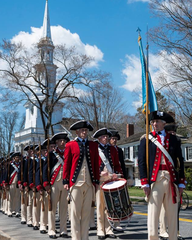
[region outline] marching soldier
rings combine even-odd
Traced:
[[[142,138],[140,143],[138,159],[140,175],[141,179],[141,183],[145,194],[148,199],[148,240],[158,240],[158,224],[159,216],[162,204],[164,205],[167,214],[168,222],[169,240],[177,240],[177,214],[178,208],[179,194],[181,195],[183,190],[184,184],[184,166],[181,149],[180,143],[177,138],[173,135],[166,132],[164,128],[166,123],[174,122],[174,119],[168,114],[164,112],[155,111],[150,114],[149,119],[154,131],[149,134],[149,180],[148,176],[146,164],[146,137]]]
[[[24,151],[27,151],[27,155],[25,159],[24,170],[24,181],[23,185],[25,188],[27,204],[27,223],[28,227],[33,227],[32,220],[32,215],[33,197],[33,192],[32,192],[30,187],[29,186],[29,171],[32,160],[33,162],[34,146],[32,145],[27,145],[24,149]]]
[[[112,147],[113,145],[117,151],[119,160],[123,174],[124,178],[127,179],[127,173],[125,165],[124,158],[123,150],[119,147],[117,145],[117,141],[120,140],[120,136],[117,130],[115,129],[109,129],[109,130],[111,133],[112,134],[110,138],[109,139],[109,143]],[[120,222],[114,222],[114,228],[115,226],[114,230],[118,230],[120,233],[120,231],[123,232],[123,230],[121,226],[120,227]]]
[[[2,180],[1,178],[2,184],[1,182],[2,188],[2,194],[3,192],[2,199],[2,210],[3,214],[7,214],[7,204],[6,189],[5,182],[6,174],[6,170],[7,172],[6,167],[7,165],[6,158],[2,158],[4,159],[2,162]]]
[[[98,147],[97,143],[88,140],[88,130],[92,131],[93,129],[92,125],[88,122],[84,120],[74,123],[70,128],[70,130],[76,130],[77,137],[74,141],[70,141],[66,146],[64,154],[65,159],[63,173],[63,182],[65,190],[70,190],[71,202],[70,201],[71,209],[71,234],[72,240],[88,240],[88,236],[90,215],[92,203],[95,201],[95,189],[99,183],[99,176],[98,153]]]
[[[167,240],[169,237],[167,230],[167,219],[166,214],[165,207],[162,205],[160,213],[159,222],[159,236],[161,240]],[[175,123],[170,123],[172,124],[166,124],[164,128],[167,132],[171,134],[176,135],[177,127]],[[178,228],[177,239],[180,240],[184,240],[184,239],[179,233],[179,215],[181,203],[181,198],[178,204]],[[178,141],[180,141],[182,140],[178,137],[177,136]]]
[[[38,154],[39,148],[39,146],[37,146],[36,148],[35,146],[34,152],[32,156],[32,158],[30,162],[29,175],[29,186],[33,193],[33,202],[32,211],[33,221],[32,219],[33,230],[39,230],[40,214],[40,204],[41,206],[40,197],[40,193],[37,191],[36,186],[37,186],[36,181],[38,173],[37,171],[39,162]],[[33,147],[34,149],[34,146]]]
[[[67,138],[67,133],[63,132],[61,132],[54,135],[51,140],[56,143],[56,149],[49,153],[43,167],[43,185],[49,194],[51,190],[51,196],[52,210],[51,212],[49,208],[48,215],[48,233],[49,237],[54,239],[58,237],[56,237],[55,224],[55,217],[57,205],[58,201],[59,203],[60,229],[60,237],[66,238],[68,237],[67,230],[67,208],[68,204],[67,199],[67,192],[64,188],[63,190],[62,179],[62,175],[64,160],[64,155],[65,145],[69,140],[68,136]],[[48,176],[48,170],[50,170],[50,176]]]
[[[18,186],[18,174],[20,166],[21,153],[19,152],[15,152],[17,153],[13,153],[10,157],[12,160],[9,165],[9,172],[8,174],[7,183],[9,187],[9,199],[8,216],[11,217],[12,217],[13,214],[17,214],[14,216],[19,217],[20,217],[20,212],[19,214],[20,208],[20,192]]]
[[[18,174],[18,185],[20,190],[21,196],[21,224],[26,224],[27,220],[27,192],[25,191],[26,189],[28,179],[27,178],[28,174],[27,169],[27,156],[21,156],[21,162]],[[25,149],[25,151],[30,151],[30,147],[28,146],[26,146]]]
[[[43,167],[46,160],[47,152],[47,139],[41,144],[40,148],[42,148],[39,151],[39,160],[37,165],[36,180],[36,187],[40,195],[40,205],[41,203],[40,212],[40,232],[41,234],[45,234],[47,233],[46,231],[48,224],[48,199],[46,195],[45,197],[45,190],[43,186]]]
[[[4,177],[4,185],[6,192],[5,208],[5,214],[9,216],[7,217],[12,217],[11,207],[10,202],[10,187],[9,183],[10,177],[10,167],[11,161],[10,156],[14,153],[12,152],[7,156],[6,161],[7,159],[6,168],[6,169]]]
[[[117,179],[118,175],[116,174],[122,174],[121,165],[120,167],[119,161],[118,154],[116,150],[113,146],[109,146],[108,141],[109,143],[109,138],[112,135],[110,131],[106,128],[102,128],[95,132],[93,136],[94,138],[98,139],[99,158],[100,174],[100,185],[104,182],[110,179]],[[103,191],[99,187],[96,194],[97,212],[97,233],[98,239],[112,238],[116,238],[108,221],[106,216],[105,209],[105,204]]]

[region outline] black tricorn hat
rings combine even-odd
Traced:
[[[116,137],[118,141],[119,139],[120,141],[120,136],[118,132],[119,131],[113,128],[109,128],[108,130],[110,131],[112,135],[110,136],[112,137]]]
[[[15,152],[10,152],[8,155],[8,157],[11,157],[14,153]]]
[[[90,130],[88,131],[93,131],[93,127],[88,121],[84,120],[81,120],[76,122],[70,126],[70,130],[77,130],[82,128],[86,128]]]
[[[12,154],[11,157],[12,158],[17,156],[21,157],[22,156],[21,152],[16,152]]]
[[[48,139],[47,139],[43,141],[41,145],[44,146],[45,146],[47,147],[48,143]],[[54,140],[53,142],[52,139],[49,139],[49,146],[51,144],[55,144]]]
[[[43,150],[47,149],[47,146],[43,145],[41,145],[41,150]],[[34,149],[37,151],[39,151],[40,147],[39,145]]]
[[[155,120],[159,119],[165,121],[167,123],[173,123],[174,121],[173,117],[169,114],[165,112],[155,111],[153,112],[151,112],[149,116],[149,122],[153,120]]]
[[[93,134],[93,138],[97,138],[103,135],[108,135],[110,138],[112,135],[112,133],[106,128],[102,128],[98,130]]]
[[[172,131],[176,132],[178,127],[177,125],[173,123],[174,124],[169,124],[165,125],[164,129],[167,131]]]
[[[32,150],[33,149],[33,145],[31,144],[26,146],[25,145],[24,151]]]
[[[53,136],[51,139],[51,140],[54,144],[56,141],[57,140],[62,139],[66,140],[66,142],[70,141],[70,139],[66,136],[69,135],[65,132],[60,132],[58,133],[57,133],[54,135]]]

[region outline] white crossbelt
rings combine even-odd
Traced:
[[[150,133],[149,135],[149,140],[150,140],[161,150],[171,163],[173,166],[174,168],[174,163],[170,155],[164,147],[158,142],[157,138],[154,138]]]
[[[57,168],[61,165],[63,166],[64,162],[64,160],[58,155],[60,154],[57,154],[54,150],[53,152],[56,157],[58,161],[54,167],[52,168],[51,175],[52,175]]]
[[[12,173],[10,177],[12,177],[15,173],[16,171],[18,174],[19,170],[15,164],[11,163],[11,164],[14,168],[15,169]]]
[[[99,156],[100,156],[107,169],[109,172],[110,173],[111,173],[112,175],[113,171],[108,160],[105,156],[103,152],[100,148],[98,148],[99,152]]]

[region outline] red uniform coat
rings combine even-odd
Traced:
[[[63,169],[63,184],[69,184],[69,187],[73,186],[75,183],[80,172],[84,157],[84,153],[83,146],[81,142],[73,141],[71,141],[66,144],[66,146],[64,154],[64,160],[65,158]],[[87,141],[85,147],[86,151],[85,152],[87,162],[90,175],[92,183],[95,185],[95,184],[99,184],[99,163],[98,144],[96,143],[91,141]]]

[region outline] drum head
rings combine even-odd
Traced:
[[[102,189],[107,191],[112,190],[120,189],[125,186],[127,181],[125,180],[127,179],[120,179],[118,180],[106,182],[102,185]]]

